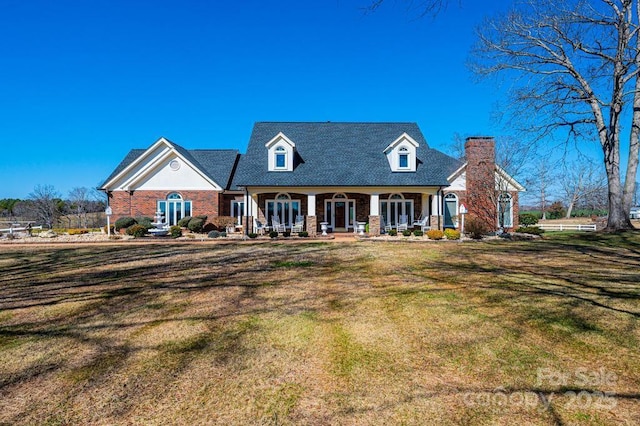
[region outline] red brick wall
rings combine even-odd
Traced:
[[[166,199],[167,195],[174,192],[178,192],[184,199],[192,202],[192,215],[207,215],[209,219],[218,216],[220,211],[220,202],[222,198],[219,192],[213,191],[155,191],[139,190],[132,193],[125,191],[114,191],[109,194],[109,204],[113,211],[113,221],[126,216],[134,217],[141,216],[153,217],[157,208],[157,201]]]
[[[483,137],[471,137],[466,140],[465,147],[465,151],[467,163],[466,172],[466,201],[465,205],[468,209],[470,215],[474,216],[485,222],[489,226],[491,230],[495,230],[497,225],[497,211],[495,202],[495,143],[493,138]]]

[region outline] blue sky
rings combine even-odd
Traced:
[[[98,187],[131,148],[146,148],[162,135],[186,148],[235,148],[244,152],[254,121],[416,121],[432,146],[446,151],[456,131],[462,135],[498,135],[503,132],[491,119],[495,105],[504,95],[489,80],[478,84],[465,66],[476,28],[484,16],[506,8],[509,1],[452,3],[439,17],[417,19],[402,0],[388,0],[374,15],[362,12],[369,0],[243,1],[44,1],[0,0],[0,144],[4,160],[0,170],[0,198],[26,198],[36,185],[52,184],[64,197],[73,186]]]

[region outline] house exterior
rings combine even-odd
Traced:
[[[232,150],[187,150],[162,137],[146,150],[132,150],[105,181],[101,189],[106,192],[115,217],[130,216],[152,216],[156,210],[162,211],[170,225],[186,215],[234,216],[247,233],[259,223],[271,226],[274,215],[290,227],[298,216],[304,216],[305,228],[311,236],[319,232],[321,222],[335,232],[354,232],[359,221],[369,223],[369,234],[378,235],[385,224],[395,226],[404,214],[410,223],[426,217],[432,228],[454,228],[458,226],[457,214],[463,202],[470,213],[483,219],[494,228],[512,228],[517,226],[518,192],[525,189],[495,164],[495,145],[493,139],[487,137],[469,138],[465,144],[466,162],[460,161],[430,147],[416,123],[258,122],[254,126],[245,155]]]

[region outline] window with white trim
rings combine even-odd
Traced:
[[[387,200],[380,200],[380,214],[384,219],[386,224],[393,226],[397,226],[401,215],[406,215],[408,219],[408,223],[414,223],[414,200],[405,200],[403,194],[391,194]]]
[[[513,226],[513,201],[512,196],[508,193],[501,193],[498,199],[498,226],[501,228],[509,228]]]
[[[231,216],[235,218],[236,220],[236,224],[238,225],[242,225],[242,219],[245,214],[245,204],[243,200],[232,200],[231,203]]]
[[[192,201],[188,200],[183,200],[183,197],[178,193],[170,193],[165,200],[157,200],[157,211],[161,211],[164,217],[164,222],[170,226],[177,225],[178,221],[184,217],[188,216],[192,216]]]
[[[278,169],[286,169],[287,167],[287,154],[285,148],[281,146],[279,146],[275,148],[274,153],[275,157],[274,160],[275,168]]]
[[[410,156],[409,150],[405,147],[401,147],[398,151],[398,168],[403,170],[409,168],[409,154]]]
[[[444,228],[457,228],[458,204],[458,199],[457,195],[453,193],[445,194],[444,201]]]
[[[292,226],[295,222],[296,217],[301,214],[301,200],[291,199],[290,195],[286,193],[281,193],[276,195],[275,199],[270,199],[265,201],[265,218],[268,225],[273,227],[273,223],[272,221],[274,216],[278,217],[279,221],[287,226]]]

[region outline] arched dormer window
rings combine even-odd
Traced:
[[[418,143],[406,133],[405,133],[389,144],[384,151],[386,155],[390,167],[393,172],[415,172],[417,167],[417,153]]]
[[[288,138],[282,133],[280,133],[264,145],[267,149],[268,161],[268,171],[275,171],[282,172],[293,171],[294,167],[294,161],[295,143]]]
[[[408,169],[409,167],[409,154],[410,156],[409,150],[405,147],[403,146],[398,149],[398,168],[401,169]]]
[[[279,146],[275,148],[274,152],[275,158],[274,157],[275,168],[278,169],[285,169],[287,165],[287,154],[285,148],[281,146]]]

